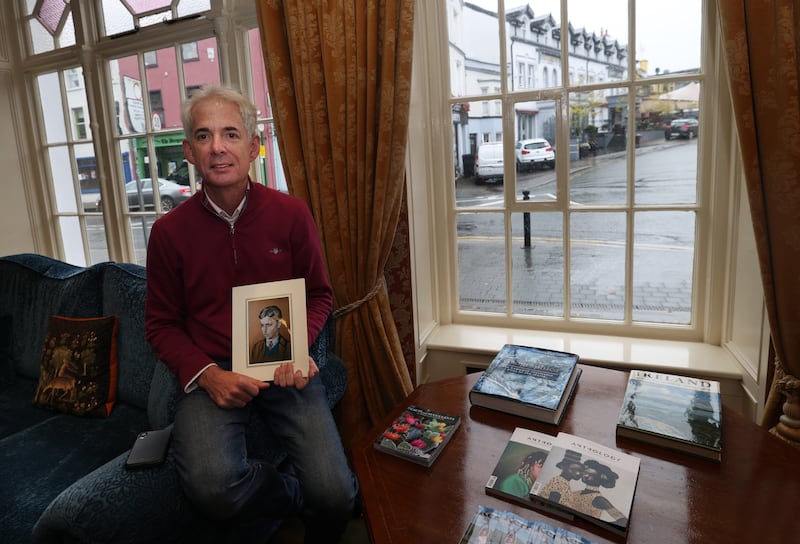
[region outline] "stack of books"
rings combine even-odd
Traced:
[[[581,370],[578,366],[578,355],[561,351],[507,344],[499,352],[470,391],[469,400],[474,405],[505,412],[547,423],[559,424],[580,377]]]
[[[523,428],[515,428],[485,487],[487,494],[567,519],[581,518],[619,535],[626,535],[641,463],[638,458],[589,440],[562,432],[555,437]]]

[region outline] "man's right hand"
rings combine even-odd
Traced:
[[[271,385],[267,382],[262,382],[244,375],[222,369],[218,366],[214,365],[207,368],[197,379],[198,386],[205,390],[216,404],[221,408],[227,409],[243,407],[262,391]]]

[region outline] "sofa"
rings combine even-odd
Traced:
[[[124,468],[128,452],[139,432],[169,427],[180,393],[176,379],[156,357],[144,337],[145,267],[133,264],[106,262],[86,267],[75,266],[38,254],[20,254],[0,257],[0,483],[0,525],[3,541],[16,543],[97,542],[131,543],[197,541],[225,542],[243,538],[251,532],[262,536],[278,528],[280,521],[262,522],[254,526],[241,523],[220,523],[204,518],[187,502],[178,481],[171,452],[159,467],[131,470]],[[53,316],[84,319],[116,315],[116,398],[109,414],[74,414],[34,405],[33,399],[41,394],[40,372],[43,367],[43,348]],[[319,365],[331,407],[339,401],[347,384],[346,367],[332,351],[333,329],[332,318],[309,351]],[[278,466],[286,455],[270,446],[255,419],[248,433],[249,452]],[[49,391],[50,396],[57,400],[67,393]]]

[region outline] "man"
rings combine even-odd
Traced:
[[[291,345],[288,339],[283,335],[279,333],[282,325],[282,312],[278,306],[271,305],[262,309],[258,315],[261,326],[261,330],[264,338],[255,343],[251,349],[250,360],[251,363],[278,361],[282,361],[291,359]]]
[[[234,286],[305,277],[307,293],[308,341],[312,344],[332,310],[332,291],[324,266],[317,230],[307,205],[300,200],[250,181],[249,166],[259,153],[255,106],[236,91],[213,85],[197,90],[183,106],[184,154],[203,179],[202,190],[153,224],[148,247],[147,270],[146,337],[158,355],[176,375],[185,393],[178,402],[173,433],[173,447],[179,476],[187,496],[205,515],[222,520],[236,519],[232,526],[291,516],[301,510],[306,526],[306,542],[337,542],[353,510],[357,489],[313,359],[307,377],[295,371],[290,361],[277,367],[273,383],[265,383],[231,371],[232,290]],[[292,474],[278,472],[273,466],[247,458],[245,430],[252,415],[261,418],[287,455]]]

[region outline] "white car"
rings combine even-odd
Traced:
[[[548,140],[541,138],[519,140],[516,145],[516,161],[517,171],[530,170],[537,167],[544,167],[555,168],[555,153]]]
[[[482,184],[488,181],[496,181],[502,184],[504,173],[503,148],[502,142],[484,142],[479,146],[475,164],[476,180],[476,184]]]

